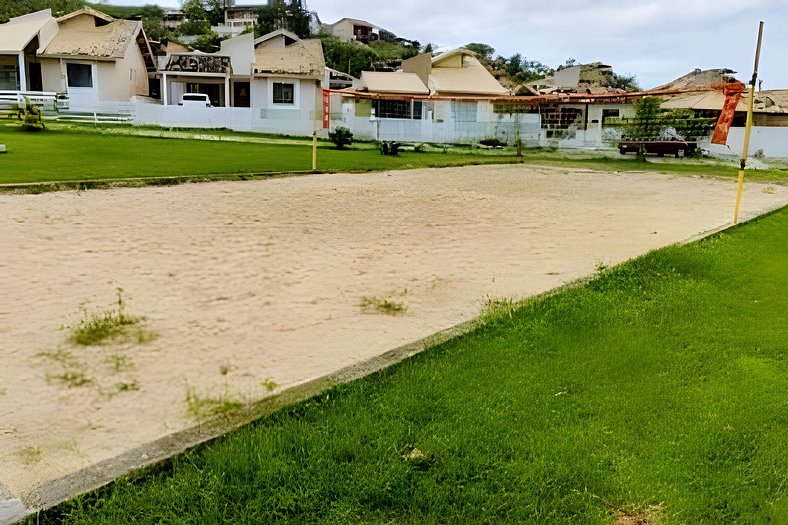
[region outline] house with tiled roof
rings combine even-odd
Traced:
[[[120,20],[90,8],[85,8],[56,19],[57,31],[49,41],[38,49],[36,60],[40,65],[43,91],[67,92],[71,108],[91,109],[104,102],[127,102],[137,96],[147,96],[149,92],[149,74],[156,70],[152,53],[140,21]]]

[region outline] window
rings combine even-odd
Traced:
[[[294,84],[289,83],[273,82],[273,103],[278,104],[294,104]]]
[[[0,65],[0,89],[5,90],[17,90],[18,88],[17,68],[14,66]]]
[[[549,130],[560,129],[558,130],[575,129],[582,126],[584,114],[583,109],[578,108],[553,105],[545,105],[541,107],[541,128]]]
[[[455,122],[477,122],[477,103],[473,102],[469,103],[463,102],[452,102],[452,109]]]
[[[85,88],[93,88],[93,73],[91,64],[66,63],[67,71],[68,87]]]
[[[619,109],[602,109],[602,124],[604,125],[606,120],[611,118],[613,119],[617,119],[620,117],[620,113]]]
[[[389,118],[410,119],[410,101],[384,100],[373,100],[373,109],[375,109],[375,114],[377,118]]]

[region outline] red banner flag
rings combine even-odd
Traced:
[[[323,129],[330,129],[330,90],[323,90],[323,100],[322,104],[323,112]]]
[[[740,82],[733,82],[735,83],[726,84],[723,90],[726,97],[724,105],[717,122],[711,142],[713,144],[725,145],[727,141],[728,136],[735,114],[736,109],[741,98],[743,92],[746,88],[744,84]]]

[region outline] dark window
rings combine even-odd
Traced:
[[[87,88],[93,88],[92,66],[89,64],[67,63],[67,73],[68,87]]]
[[[375,116],[378,118],[410,118],[409,111],[409,102],[404,101],[386,100],[373,100],[373,108],[375,111]]]
[[[582,119],[584,114],[582,109],[571,107],[546,105],[541,107],[541,128],[550,130],[555,129],[564,130],[572,128],[576,129],[578,126],[582,125]]]
[[[273,82],[273,103],[284,104],[294,104],[294,84],[290,83]]]
[[[7,90],[17,90],[19,86],[18,85],[17,68],[13,66],[0,65],[0,89]]]
[[[414,101],[413,104],[413,119],[422,119],[423,109],[423,103],[420,101]]]
[[[604,124],[607,119],[612,118],[618,119],[620,117],[620,113],[619,109],[603,109],[602,112],[602,123]]]

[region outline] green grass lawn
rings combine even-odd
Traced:
[[[788,521],[788,322],[788,208],[691,245],[668,247],[615,268],[600,271],[588,284],[535,300],[516,309],[487,313],[487,323],[476,331],[433,348],[388,370],[334,389],[178,457],[160,471],[138,480],[121,479],[110,487],[73,500],[40,517],[43,523],[379,523],[614,523],[620,514],[650,516],[650,523],[764,524]]]
[[[0,183],[38,182],[180,176],[303,171],[311,171],[312,155],[311,142],[305,141],[301,144],[254,143],[156,138],[101,134],[68,130],[51,130],[40,133],[23,132],[15,128],[0,128],[0,143],[7,144],[9,152],[0,156]],[[380,155],[377,151],[369,148],[346,151],[335,150],[332,145],[320,142],[318,156],[318,169],[322,171],[365,171],[425,167],[437,167],[479,163],[503,163],[516,161],[515,156],[454,155],[439,153],[409,153],[394,157]]]
[[[307,140],[272,138],[266,143],[233,141],[228,139],[255,139],[252,134],[208,131],[204,132],[226,140],[199,140],[179,138],[160,138],[133,136],[134,128],[106,130],[56,128],[40,133],[23,132],[16,126],[0,125],[0,142],[7,145],[8,153],[0,155],[0,184],[164,177],[212,176],[258,173],[311,171],[311,142]],[[672,174],[686,174],[734,178],[738,173],[732,163],[708,163],[689,159],[672,162],[640,162],[631,157],[611,157],[590,153],[571,153],[540,150],[527,150],[523,159],[517,158],[511,148],[493,151],[454,147],[448,148],[445,153],[434,148],[424,153],[406,152],[397,157],[382,156],[367,143],[348,151],[336,151],[330,143],[320,142],[318,156],[318,170],[323,171],[361,171],[519,162],[577,168],[590,168],[608,171],[657,171]],[[781,181],[788,179],[788,170],[770,169],[748,172],[748,180]],[[150,128],[139,131],[150,133]]]

